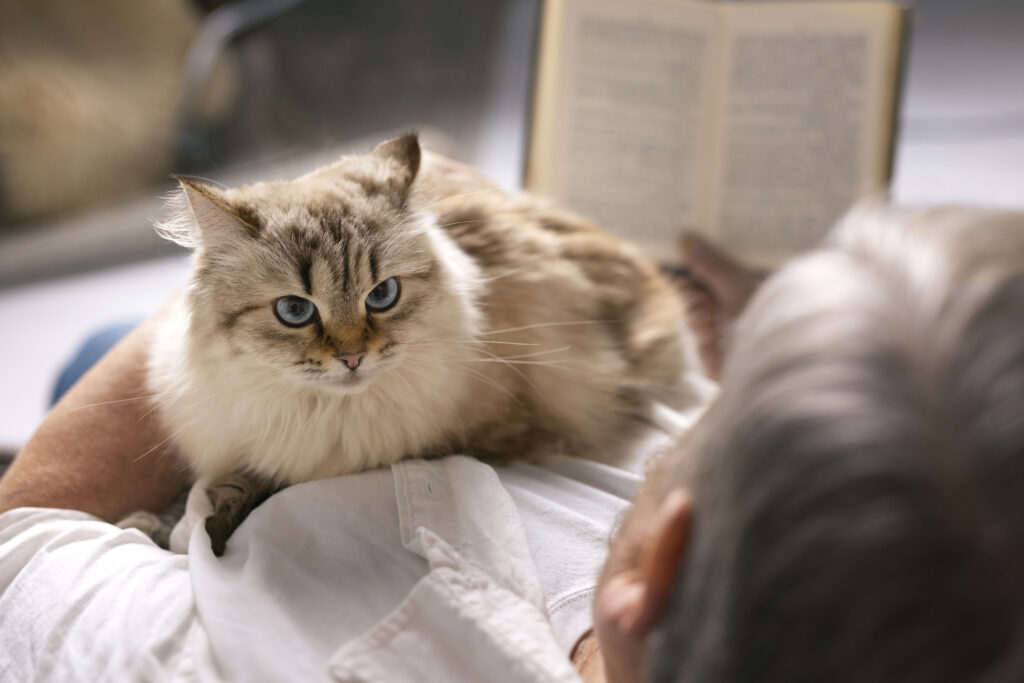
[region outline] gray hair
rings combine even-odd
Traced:
[[[694,536],[667,610],[652,640],[651,677],[656,682],[943,681],[1024,681],[1024,215],[952,208],[915,211],[865,206],[846,218],[825,248],[788,266],[765,284],[739,322],[723,377],[723,393],[689,446],[696,463],[688,478],[695,499]]]

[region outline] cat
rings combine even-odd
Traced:
[[[463,453],[490,459],[527,458],[552,451],[615,463],[627,454],[659,403],[680,409],[700,402],[702,389],[687,379],[697,369],[696,350],[684,323],[684,302],[652,260],[578,216],[531,196],[504,192],[467,167],[422,151],[416,135],[381,142],[370,154],[348,156],[295,180],[223,189],[182,177],[177,218],[160,226],[163,236],[194,249],[191,283],[159,329],[149,360],[149,379],[162,425],[197,477],[208,483],[217,513],[206,521],[216,552],[252,506],[278,487],[385,466],[404,458]]]

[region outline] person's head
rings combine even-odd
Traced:
[[[785,268],[765,283],[739,322],[725,365],[720,398],[677,452],[667,456],[614,542],[595,605],[597,632],[612,675],[664,682],[935,681],[1024,679],[1024,215],[949,208],[915,213],[875,208],[855,212],[839,228],[828,247]]]

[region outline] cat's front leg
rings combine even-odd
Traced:
[[[172,530],[184,515],[189,488],[186,486],[181,490],[173,503],[163,512],[157,513],[141,510],[137,511],[118,521],[116,525],[123,529],[138,529],[148,536],[161,548],[168,549]]]
[[[244,471],[235,471],[213,482],[205,489],[212,505],[213,512],[205,521],[205,528],[210,537],[212,550],[217,557],[223,556],[227,540],[253,509],[282,487],[263,477]]]

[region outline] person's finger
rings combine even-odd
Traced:
[[[689,232],[682,238],[681,247],[683,263],[693,279],[709,292],[716,302],[724,318],[733,319],[739,315],[763,279],[763,274],[745,266],[698,235]]]

